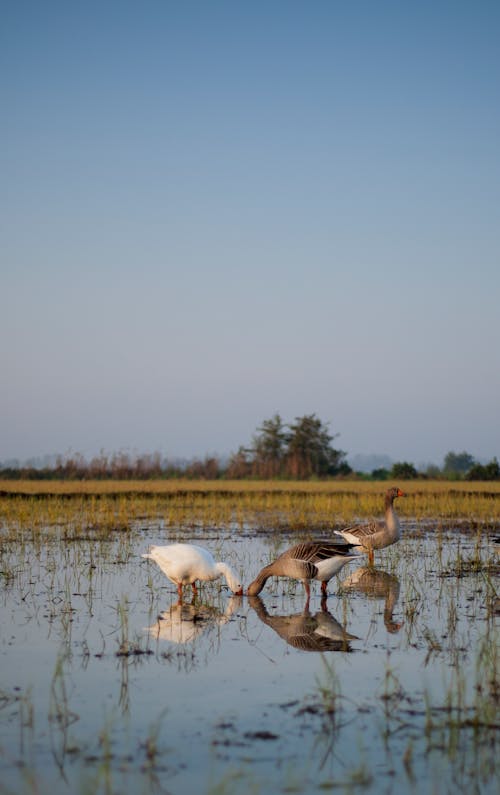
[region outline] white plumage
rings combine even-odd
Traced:
[[[201,604],[177,602],[168,609],[159,614],[156,622],[146,630],[154,639],[179,644],[187,644],[195,641],[202,635],[215,627],[221,626],[229,622],[233,614],[241,605],[241,598],[233,597],[226,601],[226,608],[223,613],[215,607]]]
[[[152,546],[148,552],[141,556],[153,560],[170,580],[177,585],[178,595],[182,599],[182,590],[184,585],[191,585],[195,596],[197,593],[196,581],[211,581],[224,576],[231,590],[237,595],[242,595],[243,587],[236,574],[231,567],[223,562],[216,562],[210,552],[204,548],[196,545],[179,543],[165,546]]]

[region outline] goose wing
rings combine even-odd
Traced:
[[[288,551],[288,555],[295,560],[299,560],[314,564],[324,560],[331,559],[332,557],[348,555],[355,545],[341,541],[337,542],[325,541],[314,541],[312,542],[306,542],[295,546]]]
[[[384,525],[376,521],[357,525],[345,528],[340,532],[342,536],[346,536],[347,534],[358,539],[369,538],[384,529]]]

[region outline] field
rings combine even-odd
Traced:
[[[0,644],[2,679],[0,686],[0,795],[63,795],[200,792],[208,795],[329,791],[373,795],[412,792],[497,794],[500,784],[499,555],[500,483],[399,482],[407,495],[396,502],[404,533],[398,543],[376,554],[374,569],[364,560],[348,565],[330,582],[328,601],[321,601],[317,582],[307,610],[301,582],[271,579],[259,597],[232,597],[222,580],[202,585],[198,599],[178,604],[176,588],[143,553],[152,542],[196,541],[233,566],[246,586],[262,566],[295,541],[315,535],[329,538],[333,529],[382,513],[386,483],[347,481],[303,483],[277,482],[0,482]]]
[[[89,530],[104,532],[127,528],[144,518],[161,518],[165,525],[184,528],[199,525],[252,527],[258,530],[319,530],[344,526],[356,520],[378,515],[382,512],[385,483],[353,481],[310,482],[267,481],[84,481],[74,482],[0,481],[0,521],[10,528],[31,530],[64,526],[67,534]],[[415,524],[431,522],[436,528],[452,522],[456,524],[494,526],[500,525],[500,483],[472,483],[436,481],[415,481],[402,484],[407,496],[398,502],[398,513]]]

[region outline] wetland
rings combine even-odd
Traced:
[[[308,609],[301,582],[272,578],[258,597],[233,597],[223,580],[201,584],[197,600],[188,592],[180,605],[176,588],[153,563],[140,557],[151,544],[193,540],[236,569],[246,587],[260,569],[292,543],[314,537],[328,538],[332,531],[356,519],[381,515],[386,484],[207,484],[0,484],[0,612],[0,793],[27,793],[240,793],[329,791],[351,793],[497,793],[500,786],[499,566],[500,489],[488,484],[420,484],[404,484],[409,496],[396,505],[402,526],[402,540],[375,555],[375,568],[368,568],[365,557],[344,567],[329,583],[327,600],[321,600],[319,583],[313,583]]]

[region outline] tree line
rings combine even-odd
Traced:
[[[446,454],[442,468],[431,466],[420,472],[411,462],[403,461],[394,463],[391,468],[374,469],[370,474],[354,472],[346,461],[346,452],[332,445],[339,434],[330,434],[328,426],[315,413],[297,417],[293,422],[285,423],[278,412],[258,426],[249,444],[241,447],[226,460],[212,454],[187,461],[163,457],[157,452],[150,454],[132,454],[125,452],[107,454],[103,452],[89,460],[79,453],[57,456],[53,462],[42,466],[11,464],[0,465],[0,479],[61,480],[104,480],[108,479],[139,480],[178,478],[215,480],[220,479],[282,479],[299,480],[337,478],[363,478],[377,480],[395,479],[436,478],[455,480],[500,480],[500,467],[496,457],[486,464],[479,463],[466,451],[459,453],[451,451]]]

